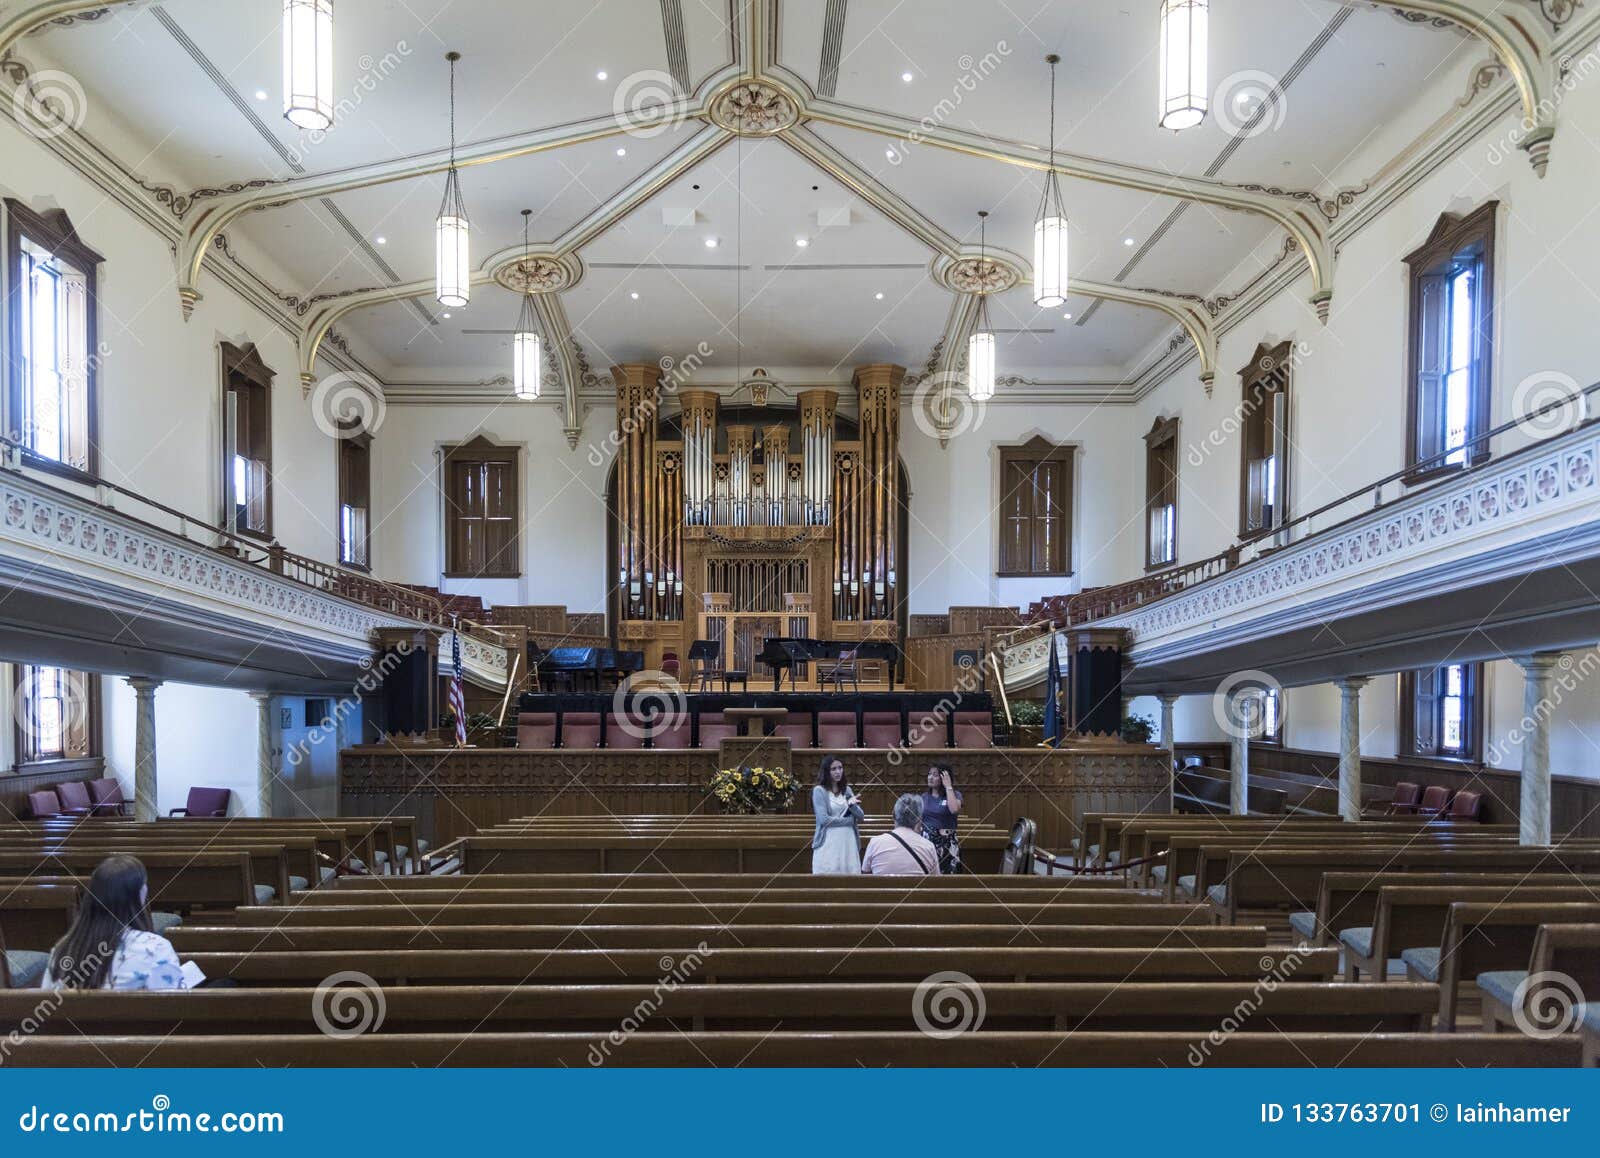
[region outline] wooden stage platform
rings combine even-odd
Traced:
[[[459,749],[370,745],[342,750],[339,762],[341,812],[365,815],[416,815],[420,834],[438,844],[520,816],[712,814],[719,810],[704,786],[718,768],[756,762],[793,770],[805,785],[814,782],[822,751],[791,747],[786,739],[726,739],[719,748],[673,750]],[[1038,824],[1040,848],[1065,851],[1084,812],[1169,810],[1171,777],[1165,750],[1113,741],[1082,741],[1062,748],[920,749],[854,749],[840,752],[871,816],[885,817],[899,793],[925,791],[928,764],[948,764],[967,804],[963,817],[1006,827],[1024,815]],[[809,812],[808,792],[794,803],[797,811]]]

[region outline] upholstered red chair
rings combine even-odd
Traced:
[[[1450,803],[1452,793],[1450,788],[1444,786],[1434,785],[1426,788],[1415,810],[1418,815],[1426,817],[1439,817],[1446,809]]]
[[[517,725],[517,747],[528,749],[551,749],[555,747],[556,737],[556,717],[554,713],[519,713]]]
[[[913,749],[940,749],[949,747],[948,726],[948,716],[943,710],[935,710],[924,713],[908,712],[908,734],[909,746]]]
[[[560,746],[564,749],[594,749],[600,747],[600,715],[594,712],[571,712],[562,714],[560,729]]]
[[[819,748],[834,750],[853,748],[857,746],[857,735],[856,716],[854,712],[825,711],[817,714],[817,736],[816,743]]]
[[[676,681],[680,672],[680,661],[676,651],[664,651],[660,669],[662,673]]]
[[[1414,814],[1422,794],[1422,787],[1415,783],[1402,781],[1395,784],[1388,809],[1391,814]]]
[[[89,782],[88,786],[96,815],[125,815],[127,802],[122,791],[120,782],[114,778],[104,778]]]
[[[226,817],[232,791],[226,788],[194,787],[187,792],[185,807],[171,810],[170,815],[203,818],[219,818]]]
[[[871,711],[863,713],[862,734],[862,747],[874,749],[890,749],[898,747],[903,743],[903,737],[899,711]]]
[[[957,712],[954,727],[956,749],[980,749],[993,747],[993,721],[992,714],[988,712]]]
[[[631,712],[612,712],[607,714],[605,733],[605,746],[609,749],[642,749],[649,729],[649,722]]]
[[[88,817],[93,811],[93,804],[86,782],[62,782],[54,787],[60,803],[61,814],[77,817]]]
[[[1462,790],[1457,792],[1451,801],[1445,819],[1455,822],[1476,822],[1481,820],[1482,802],[1482,793],[1474,791]]]
[[[798,749],[815,747],[814,728],[815,718],[811,712],[790,712],[783,722],[774,728],[774,736],[789,738],[792,748]]]
[[[61,816],[60,804],[56,792],[50,788],[29,793],[27,798],[31,815],[36,819],[45,819]]]
[[[717,748],[723,739],[737,736],[737,726],[726,722],[722,712],[700,712],[697,717],[698,725],[698,747],[702,749]]]
[[[691,747],[692,731],[692,722],[688,713],[674,712],[651,734],[651,747],[658,750],[683,750]]]

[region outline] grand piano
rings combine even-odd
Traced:
[[[791,687],[795,687],[795,671],[798,667],[819,660],[837,660],[842,653],[854,651],[858,660],[879,661],[885,664],[890,692],[894,690],[895,673],[900,661],[900,649],[896,643],[886,640],[846,641],[827,641],[796,637],[766,637],[763,649],[755,659],[773,669],[774,691],[781,690],[784,673],[788,671]]]
[[[540,688],[551,688],[558,682],[565,682],[574,691],[581,690],[580,684],[588,683],[598,692],[604,682],[614,686],[644,668],[644,652],[596,646],[540,648],[531,640],[528,644],[528,662],[530,667],[538,672]]]

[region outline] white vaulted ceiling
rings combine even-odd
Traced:
[[[280,0],[168,0],[120,7],[25,37],[17,51],[34,67],[68,72],[87,94],[84,131],[149,186],[203,192],[197,206],[242,188],[412,157],[448,144],[446,49],[459,50],[458,138],[471,144],[605,116],[642,85],[688,95],[741,61],[739,0],[337,0],[335,96],[346,102],[333,129],[313,139],[280,116]],[[1241,118],[1216,109],[1201,127],[1177,135],[1155,127],[1157,0],[1012,5],[921,0],[783,0],[770,10],[771,61],[825,100],[1042,149],[1048,137],[1048,52],[1060,52],[1056,148],[1165,174],[1329,194],[1335,175],[1382,125],[1484,49],[1456,32],[1326,0],[1212,0],[1211,79],[1225,107],[1242,86],[1284,86],[1268,132],[1229,133]],[[839,381],[861,362],[892,361],[920,368],[950,321],[953,294],[931,275],[936,252],[886,208],[904,204],[962,247],[978,245],[977,210],[989,209],[988,244],[1026,260],[1042,175],[1036,170],[850,127],[820,117],[803,129],[865,177],[865,192],[779,138],[732,137],[581,244],[582,281],[560,294],[566,321],[592,367],[685,354],[705,343],[704,379],[725,382],[759,364],[795,380]],[[305,299],[431,279],[432,229],[443,180],[432,172],[251,211],[225,226],[230,248],[284,296]],[[1209,298],[1250,281],[1285,231],[1269,218],[1099,182],[1063,178],[1076,279]],[[476,263],[521,244],[521,209],[530,208],[534,246],[551,244],[706,129],[691,119],[660,132],[612,136],[462,169]],[[389,382],[474,388],[505,374],[518,297],[489,283],[448,319],[429,295],[362,308],[337,322],[353,353]],[[1050,383],[1130,384],[1178,327],[1166,312],[1074,295],[1062,310],[1038,311],[1025,285],[992,300],[1003,373]]]

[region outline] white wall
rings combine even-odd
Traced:
[[[155,689],[158,809],[161,815],[184,805],[191,786],[231,788],[230,815],[258,816],[257,797],[258,705],[246,692],[167,682]],[[101,681],[107,773],[118,779],[129,802],[135,796],[135,692],[123,680],[107,677]]]

